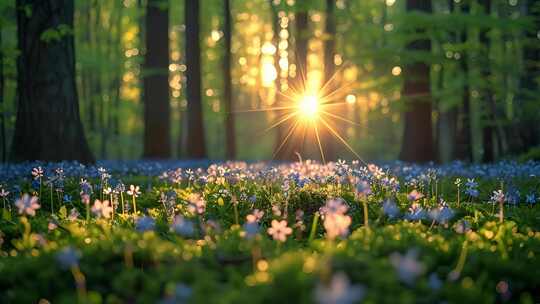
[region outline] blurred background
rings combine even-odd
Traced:
[[[73,25],[62,21],[33,35],[45,44],[73,38],[76,97],[86,140],[94,157],[99,159],[180,158],[242,159],[251,160],[296,158],[294,151],[308,158],[319,158],[318,147],[310,145],[308,139],[285,152],[276,151],[287,132],[288,122],[266,131],[285,114],[280,110],[263,110],[287,105],[292,90],[316,90],[329,83],[327,91],[335,104],[333,127],[356,153],[366,160],[452,161],[457,159],[477,162],[519,157],[526,159],[535,157],[540,142],[539,29],[540,1],[522,0],[204,0],[197,1],[163,0],[77,0],[72,7],[59,1],[73,18]],[[31,88],[17,88],[23,63],[20,41],[25,33],[17,32],[23,18],[40,18],[32,1],[0,0],[1,45],[1,96],[2,160],[9,159],[16,130],[18,95]],[[323,144],[328,159],[355,159],[356,155],[332,134],[326,134]],[[291,137],[293,145],[301,139]]]

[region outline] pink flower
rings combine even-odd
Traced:
[[[278,221],[273,219],[271,223],[272,227],[268,228],[268,234],[272,236],[274,240],[279,240],[277,241],[285,242],[287,238],[287,236],[291,234],[292,232],[292,228],[288,227],[287,226],[287,222],[284,220]]]
[[[26,214],[30,216],[35,216],[36,212],[36,210],[40,208],[40,204],[38,202],[38,198],[34,196],[31,196],[27,194],[25,194],[15,202],[15,204],[18,209],[19,214]]]
[[[113,209],[108,200],[104,200],[103,202],[99,200],[95,200],[94,204],[91,209],[92,212],[99,218],[99,217],[110,218],[111,214],[113,211]]]

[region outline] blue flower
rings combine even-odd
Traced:
[[[151,217],[147,216],[143,216],[137,220],[135,227],[137,231],[142,232],[154,230],[155,226],[155,220]]]
[[[63,269],[68,269],[72,267],[78,266],[79,261],[80,257],[80,252],[77,251],[71,247],[65,247],[65,248],[58,252],[56,256],[57,261]]]

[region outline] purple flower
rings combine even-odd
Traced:
[[[319,283],[315,290],[315,302],[322,304],[348,304],[357,303],[363,299],[365,295],[365,288],[360,285],[351,285],[349,280],[346,274],[342,272],[338,272],[332,276],[332,278],[329,284],[325,284]]]
[[[151,217],[148,216],[144,216],[137,219],[135,227],[137,231],[142,232],[144,232],[154,230],[155,226],[155,220]]]

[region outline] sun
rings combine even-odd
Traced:
[[[306,119],[310,119],[311,120],[315,119],[318,115],[319,111],[319,102],[320,104],[319,98],[315,95],[305,95],[300,98],[300,99],[298,103],[298,110],[300,115]]]

